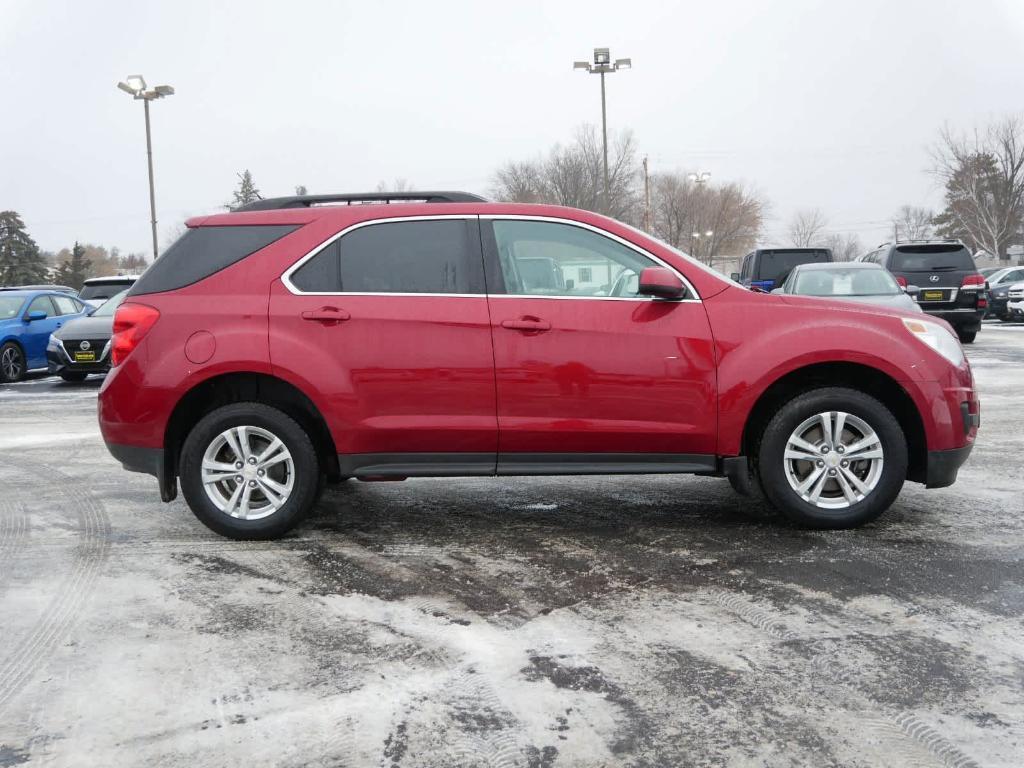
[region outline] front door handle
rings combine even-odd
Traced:
[[[338,322],[350,319],[350,315],[348,311],[334,307],[326,306],[315,310],[306,310],[301,312],[301,317],[305,320],[324,322]]]
[[[521,318],[505,320],[501,322],[501,326],[508,329],[524,331],[543,332],[551,329],[551,325],[548,321],[532,316],[525,316]]]

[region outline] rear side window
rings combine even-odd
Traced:
[[[297,229],[296,225],[259,225],[255,226],[217,226],[199,227],[190,229],[152,263],[129,291],[131,296],[175,290],[193,284],[245,258]],[[113,285],[108,293],[109,297],[119,291]]]
[[[82,310],[82,305],[74,299],[66,296],[51,296],[52,299],[61,315],[76,314]]]
[[[931,271],[976,271],[976,266],[968,250],[960,244],[925,244],[923,245],[909,245],[897,247],[891,258],[890,269],[897,272]]]
[[[298,291],[312,293],[401,293],[484,294],[484,282],[476,219],[444,219],[421,221],[386,222],[355,228],[320,251],[290,276],[291,283]]]

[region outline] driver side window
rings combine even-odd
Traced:
[[[30,304],[27,310],[27,314],[30,314],[34,312],[44,312],[48,318],[53,317],[55,313],[54,309],[49,297],[44,295],[45,296],[37,296]]]
[[[494,220],[492,224],[496,249],[506,293],[512,295],[611,298],[638,298],[639,276],[642,269],[658,265],[648,258],[616,241],[584,228],[562,223],[525,220]]]

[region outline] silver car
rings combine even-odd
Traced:
[[[802,264],[793,268],[780,287],[771,292],[776,293],[824,297],[878,305],[913,312],[922,312],[921,308],[913,298],[918,292],[917,286],[908,286],[906,290],[900,287],[893,275],[878,264],[863,262]]]

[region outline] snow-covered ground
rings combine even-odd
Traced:
[[[181,501],[161,505],[153,478],[123,472],[102,447],[95,426],[96,381],[75,387],[47,377],[0,390],[0,765],[323,766],[947,765],[1020,766],[1024,745],[1024,326],[986,325],[969,352],[984,400],[982,437],[957,486],[932,492],[909,484],[890,513],[864,530],[827,533],[747,521],[741,499],[722,480],[664,477],[427,480],[388,484],[350,483],[327,491],[314,518],[282,543],[241,543],[215,537],[195,520]]]

